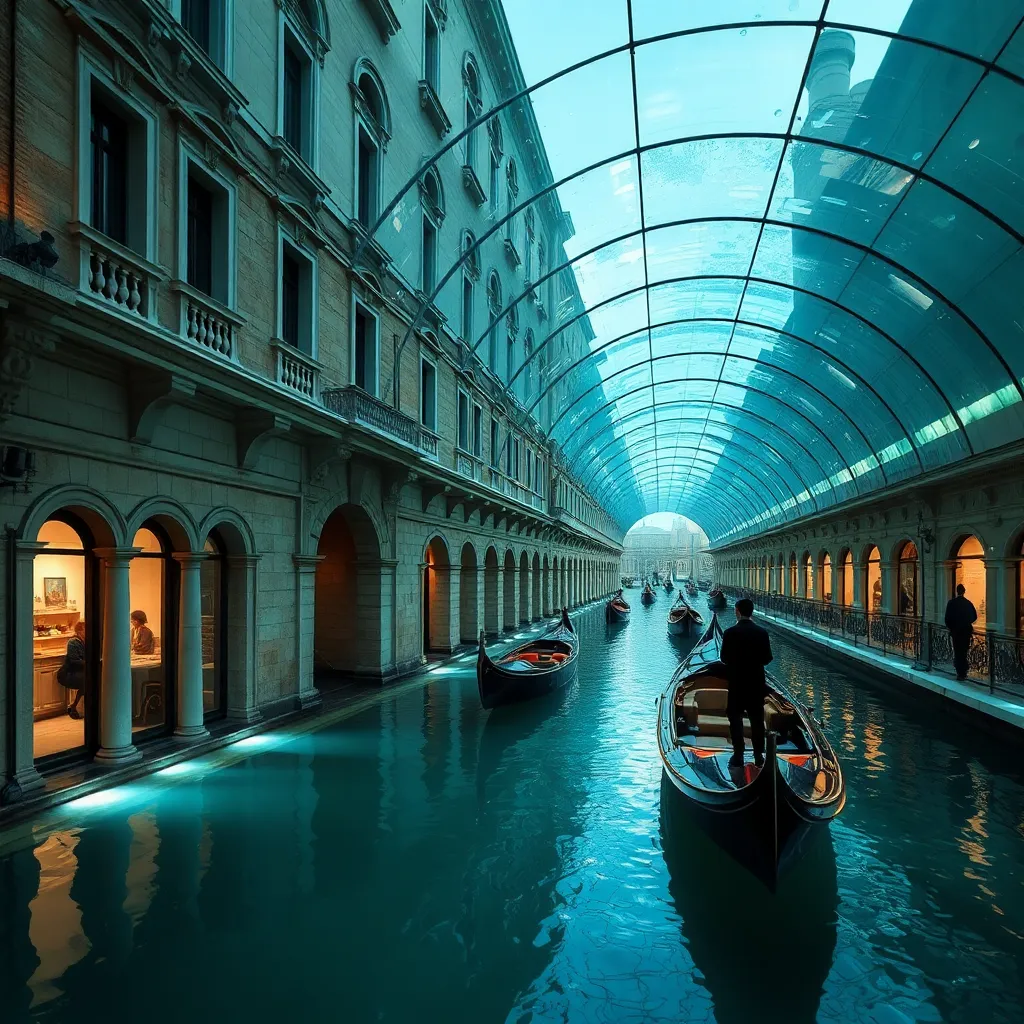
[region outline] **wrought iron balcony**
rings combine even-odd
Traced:
[[[410,447],[436,460],[438,438],[432,433],[424,429],[415,420],[354,385],[349,387],[324,389],[322,393],[323,404],[330,411],[373,433]]]

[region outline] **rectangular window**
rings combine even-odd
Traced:
[[[354,332],[353,347],[353,383],[371,395],[376,395],[377,385],[377,348],[378,344],[376,316],[357,301],[353,321]]]
[[[473,303],[474,293],[473,283],[468,276],[464,276],[463,281],[462,308],[462,338],[468,344],[472,344]]]
[[[212,13],[211,8],[212,0],[182,0],[181,9],[181,23],[184,29],[204,52],[211,55],[211,17]]]
[[[532,450],[528,449],[526,451],[526,482],[528,489],[532,490],[534,485],[533,472],[533,457]]]
[[[124,120],[94,94],[92,99],[91,122],[92,185],[91,206],[91,226],[122,244],[127,244],[128,156],[128,128]]]
[[[515,366],[514,340],[510,335],[507,340],[506,359],[506,381],[511,382],[513,377]]]
[[[512,449],[514,454],[512,468],[510,475],[517,481],[520,479],[520,447],[518,438],[513,438],[512,443]]]
[[[475,170],[476,166],[476,129],[469,131],[465,138],[465,159],[466,165]],[[472,101],[468,97],[466,101],[465,111],[466,127],[473,123],[479,115],[476,110]]]
[[[470,409],[469,396],[461,389],[458,393],[457,416],[457,441],[458,447],[465,451],[470,451]]]
[[[435,364],[426,358],[421,358],[420,414],[421,424],[429,430],[436,433],[437,423],[437,373]]]
[[[187,283],[210,296],[214,295],[213,272],[213,212],[214,204],[212,192],[190,174],[188,180],[187,213]]]
[[[435,282],[437,233],[434,225],[428,216],[424,215],[422,231],[422,290],[429,295],[434,290]]]
[[[491,326],[488,336],[488,364],[492,373],[497,373],[498,325],[495,321]]]
[[[500,159],[492,152],[491,157],[490,174],[489,202],[491,214],[497,216],[499,205],[500,173]]]
[[[287,39],[284,46],[283,69],[283,134],[286,141],[300,154],[305,156],[304,112],[306,105],[306,84],[308,77],[303,54]]]
[[[436,94],[440,94],[440,38],[437,24],[428,6],[425,10],[424,68],[425,78]]]
[[[473,405],[473,443],[472,454],[478,458],[482,458],[482,408],[478,405]]]
[[[377,216],[377,183],[378,149],[372,138],[361,124],[358,129],[357,188],[357,220],[367,229],[371,228]]]
[[[516,440],[510,434],[507,440],[505,454],[505,472],[508,477],[514,478],[514,467],[513,448]]]
[[[492,417],[490,425],[490,464],[492,468],[499,469],[500,437],[500,430],[498,421]]]

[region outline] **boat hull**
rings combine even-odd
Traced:
[[[628,609],[623,610],[615,607],[610,601],[606,606],[606,622],[610,623],[621,622],[625,622],[629,621],[630,613]]]
[[[650,605],[655,603],[656,597],[653,593],[644,592],[641,596],[641,602],[646,605]]]
[[[710,610],[716,612],[725,610],[727,606],[727,599],[724,594],[710,595],[708,601],[708,606]]]

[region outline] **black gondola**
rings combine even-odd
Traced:
[[[717,586],[712,587],[708,594],[708,609],[714,612],[724,611],[727,606],[727,599],[721,588]]]
[[[641,597],[641,602],[646,605],[650,605],[656,602],[656,594],[648,582],[644,587]]]
[[[695,648],[679,667],[659,700],[658,742],[667,776],[693,809],[712,838],[774,890],[780,874],[799,857],[811,826],[825,826],[842,810],[846,799],[842,770],[829,743],[809,712],[770,675],[765,703],[766,752],[765,767],[759,770],[752,762],[752,750],[746,749],[743,768],[728,768],[732,751],[726,714],[728,693],[724,667],[720,661],[722,630],[715,615]]]
[[[483,632],[480,638],[477,671],[478,688],[481,702],[485,709],[529,699],[560,689],[576,679],[579,648],[578,636],[569,618],[567,610],[563,608],[560,622],[553,630],[541,637],[518,646],[494,662],[487,654]]]
[[[698,597],[698,589],[695,584],[691,582],[687,582],[685,589],[687,596],[692,597]]]
[[[667,578],[664,583],[663,586],[666,592],[670,594],[674,591],[675,587],[673,582],[671,578]]]
[[[668,617],[668,632],[673,635],[690,636],[693,631],[703,627],[703,619],[694,607],[688,604],[680,590],[677,600],[670,609]]]
[[[623,596],[621,588],[616,595],[606,603],[606,623],[624,622],[629,620],[630,612],[630,606]]]

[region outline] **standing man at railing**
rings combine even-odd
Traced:
[[[957,680],[966,681],[968,668],[968,656],[973,630],[973,624],[978,618],[976,609],[972,602],[965,597],[965,586],[959,583],[956,588],[956,596],[948,601],[945,613],[945,624],[950,634],[953,651],[953,660]]]

